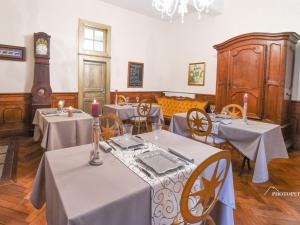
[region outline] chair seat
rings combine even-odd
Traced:
[[[131,118],[131,121],[137,122],[141,121],[139,122],[143,121],[147,121],[147,117],[140,117],[139,116]]]
[[[212,135],[211,135],[207,136],[207,138],[206,143],[211,144],[216,144],[220,145],[221,144],[225,144],[227,141],[226,140],[219,137]],[[195,136],[194,134],[193,138],[202,142],[205,142],[206,137],[204,136]]]

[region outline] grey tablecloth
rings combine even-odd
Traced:
[[[151,225],[151,189],[148,183],[147,183],[123,164],[110,153],[101,153],[105,163],[99,167],[93,167],[88,165],[89,154],[92,147],[91,145],[82,145],[84,146],[73,147],[71,152],[67,149],[46,152],[41,162],[35,179],[31,196],[31,201],[35,207],[40,208],[46,200],[48,225],[75,225],[79,224],[98,225]],[[171,147],[191,158],[195,158],[195,163],[199,164],[213,154],[219,151],[218,149],[202,144],[178,135],[162,130],[158,141],[159,145]],[[218,225],[234,225],[233,210],[235,207],[235,200],[231,168],[230,170],[218,203],[213,213],[215,220]],[[154,137],[153,132],[141,135],[146,139],[154,142]]]
[[[122,106],[118,105],[111,104],[109,105],[104,105],[103,110],[103,114],[110,113],[114,113],[119,116],[121,120],[126,120],[130,119],[135,116],[138,116],[137,109],[137,104],[127,105]],[[156,104],[152,104],[150,115],[153,118],[159,118],[162,122],[164,118],[161,106]]]
[[[85,113],[73,113],[73,117],[68,117],[67,115],[53,116],[46,116],[41,113],[44,111],[55,110],[53,109],[38,109],[35,114],[33,121],[34,126],[35,124],[34,137],[35,141],[39,140],[40,135],[42,135],[42,140],[41,145],[44,149],[49,150],[59,149],[63,148],[76,146],[91,143],[92,137],[92,118],[89,114]]]
[[[252,181],[255,183],[262,183],[269,180],[268,163],[274,158],[288,158],[287,150],[285,145],[280,125],[265,123],[257,121],[249,120],[247,125],[241,120],[233,120],[232,124],[224,125],[226,124],[220,124],[218,130],[218,136],[227,140],[239,150],[239,151],[250,159],[255,161],[255,167]],[[188,130],[186,120],[186,113],[180,113],[173,115],[168,131],[188,137],[190,136]]]

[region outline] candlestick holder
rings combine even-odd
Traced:
[[[93,148],[90,154],[90,159],[89,164],[93,166],[98,166],[103,164],[103,161],[100,156],[99,152],[99,148],[100,132],[100,128],[99,117],[94,117],[93,120]]]

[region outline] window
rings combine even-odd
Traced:
[[[110,27],[105,25],[89,22],[80,19],[79,24],[79,53],[84,54],[108,57],[110,57]]]
[[[103,52],[105,51],[104,46],[104,36],[105,31],[96,29],[89,27],[85,27],[84,30],[84,40],[83,47],[85,50],[89,50],[94,51]]]

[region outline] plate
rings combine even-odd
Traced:
[[[143,141],[138,138],[137,138],[133,136],[131,136],[127,141],[126,138],[123,134],[123,136],[119,136],[111,138],[109,139],[111,140],[117,145],[123,149],[132,148],[142,145],[143,145]]]
[[[173,171],[186,165],[183,161],[178,159],[178,157],[172,155],[172,154],[165,152],[161,150],[156,150],[148,152],[147,152],[137,155],[136,157],[138,160],[149,168],[153,170],[156,174],[160,175]]]

